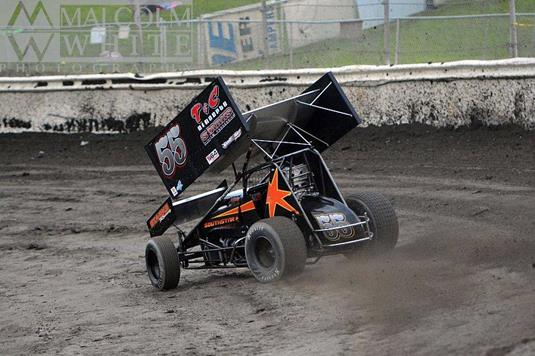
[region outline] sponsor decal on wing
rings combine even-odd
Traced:
[[[214,149],[213,151],[209,153],[206,157],[206,159],[209,165],[213,164],[220,156],[218,151],[216,150],[218,149]]]
[[[228,104],[227,100],[221,101],[219,95],[219,86],[215,85],[208,98],[208,103],[197,103],[191,108],[190,115],[197,125],[197,130],[199,131],[201,140],[205,146],[209,144],[236,116],[234,111]]]
[[[236,141],[241,137],[242,131],[240,128],[238,131],[237,131],[232,135],[224,142],[223,141],[222,148],[226,150],[232,143]]]
[[[202,131],[200,136],[202,141],[205,146],[224,129],[234,118],[236,116],[232,108],[228,107],[203,131]],[[223,103],[226,104],[226,102]]]
[[[154,228],[159,223],[165,219],[171,212],[171,208],[167,203],[160,208],[150,220],[149,223],[150,228]]]

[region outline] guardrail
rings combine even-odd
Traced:
[[[134,131],[165,124],[216,76],[222,76],[229,85],[238,104],[245,111],[296,95],[327,71],[333,71],[348,97],[366,123],[374,125],[413,123],[417,122],[437,126],[461,126],[475,123],[486,125],[516,124],[529,129],[535,129],[535,59],[519,58],[493,61],[475,61],[387,66],[351,66],[335,68],[249,71],[223,71],[209,70],[153,74],[144,76],[130,73],[122,74],[0,78],[0,132],[21,132],[25,131],[73,133],[84,132],[112,133]]]
[[[395,82],[470,79],[500,79],[531,78],[535,77],[535,58],[516,58],[502,60],[480,61],[475,60],[441,63],[418,64],[387,66],[383,65],[379,66],[363,65],[332,68],[244,71],[214,70],[204,70],[143,75],[131,73],[116,74],[21,77],[0,77],[0,92],[34,92],[100,90],[155,90],[179,88],[184,89],[194,89],[205,86],[217,76],[222,76],[230,87],[247,88],[278,85],[293,86],[302,86],[310,84],[327,71],[333,71],[341,84],[349,86],[375,86]]]

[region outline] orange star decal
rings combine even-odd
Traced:
[[[286,210],[291,212],[295,214],[300,214],[297,210],[285,200],[286,197],[291,195],[291,192],[279,189],[279,179],[278,174],[279,172],[277,168],[268,187],[266,202],[269,208],[269,217],[275,216],[275,211],[277,205]]]

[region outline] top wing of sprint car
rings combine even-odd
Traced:
[[[145,149],[171,197],[175,199],[189,186],[212,165],[220,165],[221,157],[233,149],[237,142],[245,139],[246,127],[246,122],[221,78],[217,78],[194,99],[188,106],[166,125],[162,131],[146,145]],[[219,167],[223,169],[227,167]]]
[[[239,173],[234,166],[236,181],[229,187],[225,180],[216,189],[185,199],[179,199],[180,194],[208,169],[220,171],[232,165],[239,156],[246,155],[247,159],[256,154],[262,154],[268,162],[306,147],[314,149],[318,155],[360,123],[360,119],[344,94],[332,73],[327,73],[299,95],[255,110],[243,113],[239,110],[223,80],[218,77],[209,85],[153,139],[145,147],[147,152],[170,196],[149,219],[147,223],[151,236],[161,235],[173,224],[178,224],[202,217],[201,224],[206,221],[209,214],[220,207],[222,201],[238,200],[240,205],[246,188],[230,192],[246,172],[246,167]],[[337,197],[344,200],[338,192]]]

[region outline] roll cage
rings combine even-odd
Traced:
[[[313,167],[316,190],[318,194],[334,198],[346,205],[345,201],[321,155],[306,137],[313,137],[313,135],[289,123],[281,139],[279,140],[250,139],[251,144],[246,154],[242,169],[238,170],[235,163],[231,164],[234,175],[234,181],[230,186],[224,184],[214,191],[221,194],[191,232],[187,235],[176,225],[178,233],[178,242],[177,250],[182,267],[188,269],[227,268],[246,267],[243,261],[234,260],[238,251],[244,248],[245,234],[249,225],[240,226],[240,232],[243,236],[236,238],[231,246],[219,246],[199,236],[199,227],[226,199],[239,198],[238,215],[242,214],[239,208],[245,199],[266,186],[273,170],[287,171],[289,175],[281,175],[291,191],[292,195],[296,194],[292,172],[292,167],[297,164],[304,164],[310,167],[315,159],[316,167]],[[302,215],[298,218],[292,217],[304,232],[310,256],[316,258],[309,263],[315,263],[324,255],[338,252],[339,247],[371,240],[374,236],[368,225],[369,218],[365,215],[359,217],[361,221],[330,228],[318,228],[312,221],[301,204],[299,199],[295,199],[296,203]],[[364,236],[348,242],[341,242],[337,244],[325,244],[319,235],[327,231],[342,230],[351,227],[358,227],[364,231]],[[265,162],[249,168],[255,149],[264,154]],[[259,172],[264,172],[261,179],[250,186],[250,177]],[[228,257],[216,260],[207,259],[212,253],[221,254],[227,254]],[[280,148],[286,146],[295,147],[293,151],[278,155]],[[292,131],[300,140],[286,141],[287,137]],[[208,249],[193,251],[189,250],[203,243]],[[190,266],[203,263],[203,266]],[[235,188],[241,184],[240,189]]]

